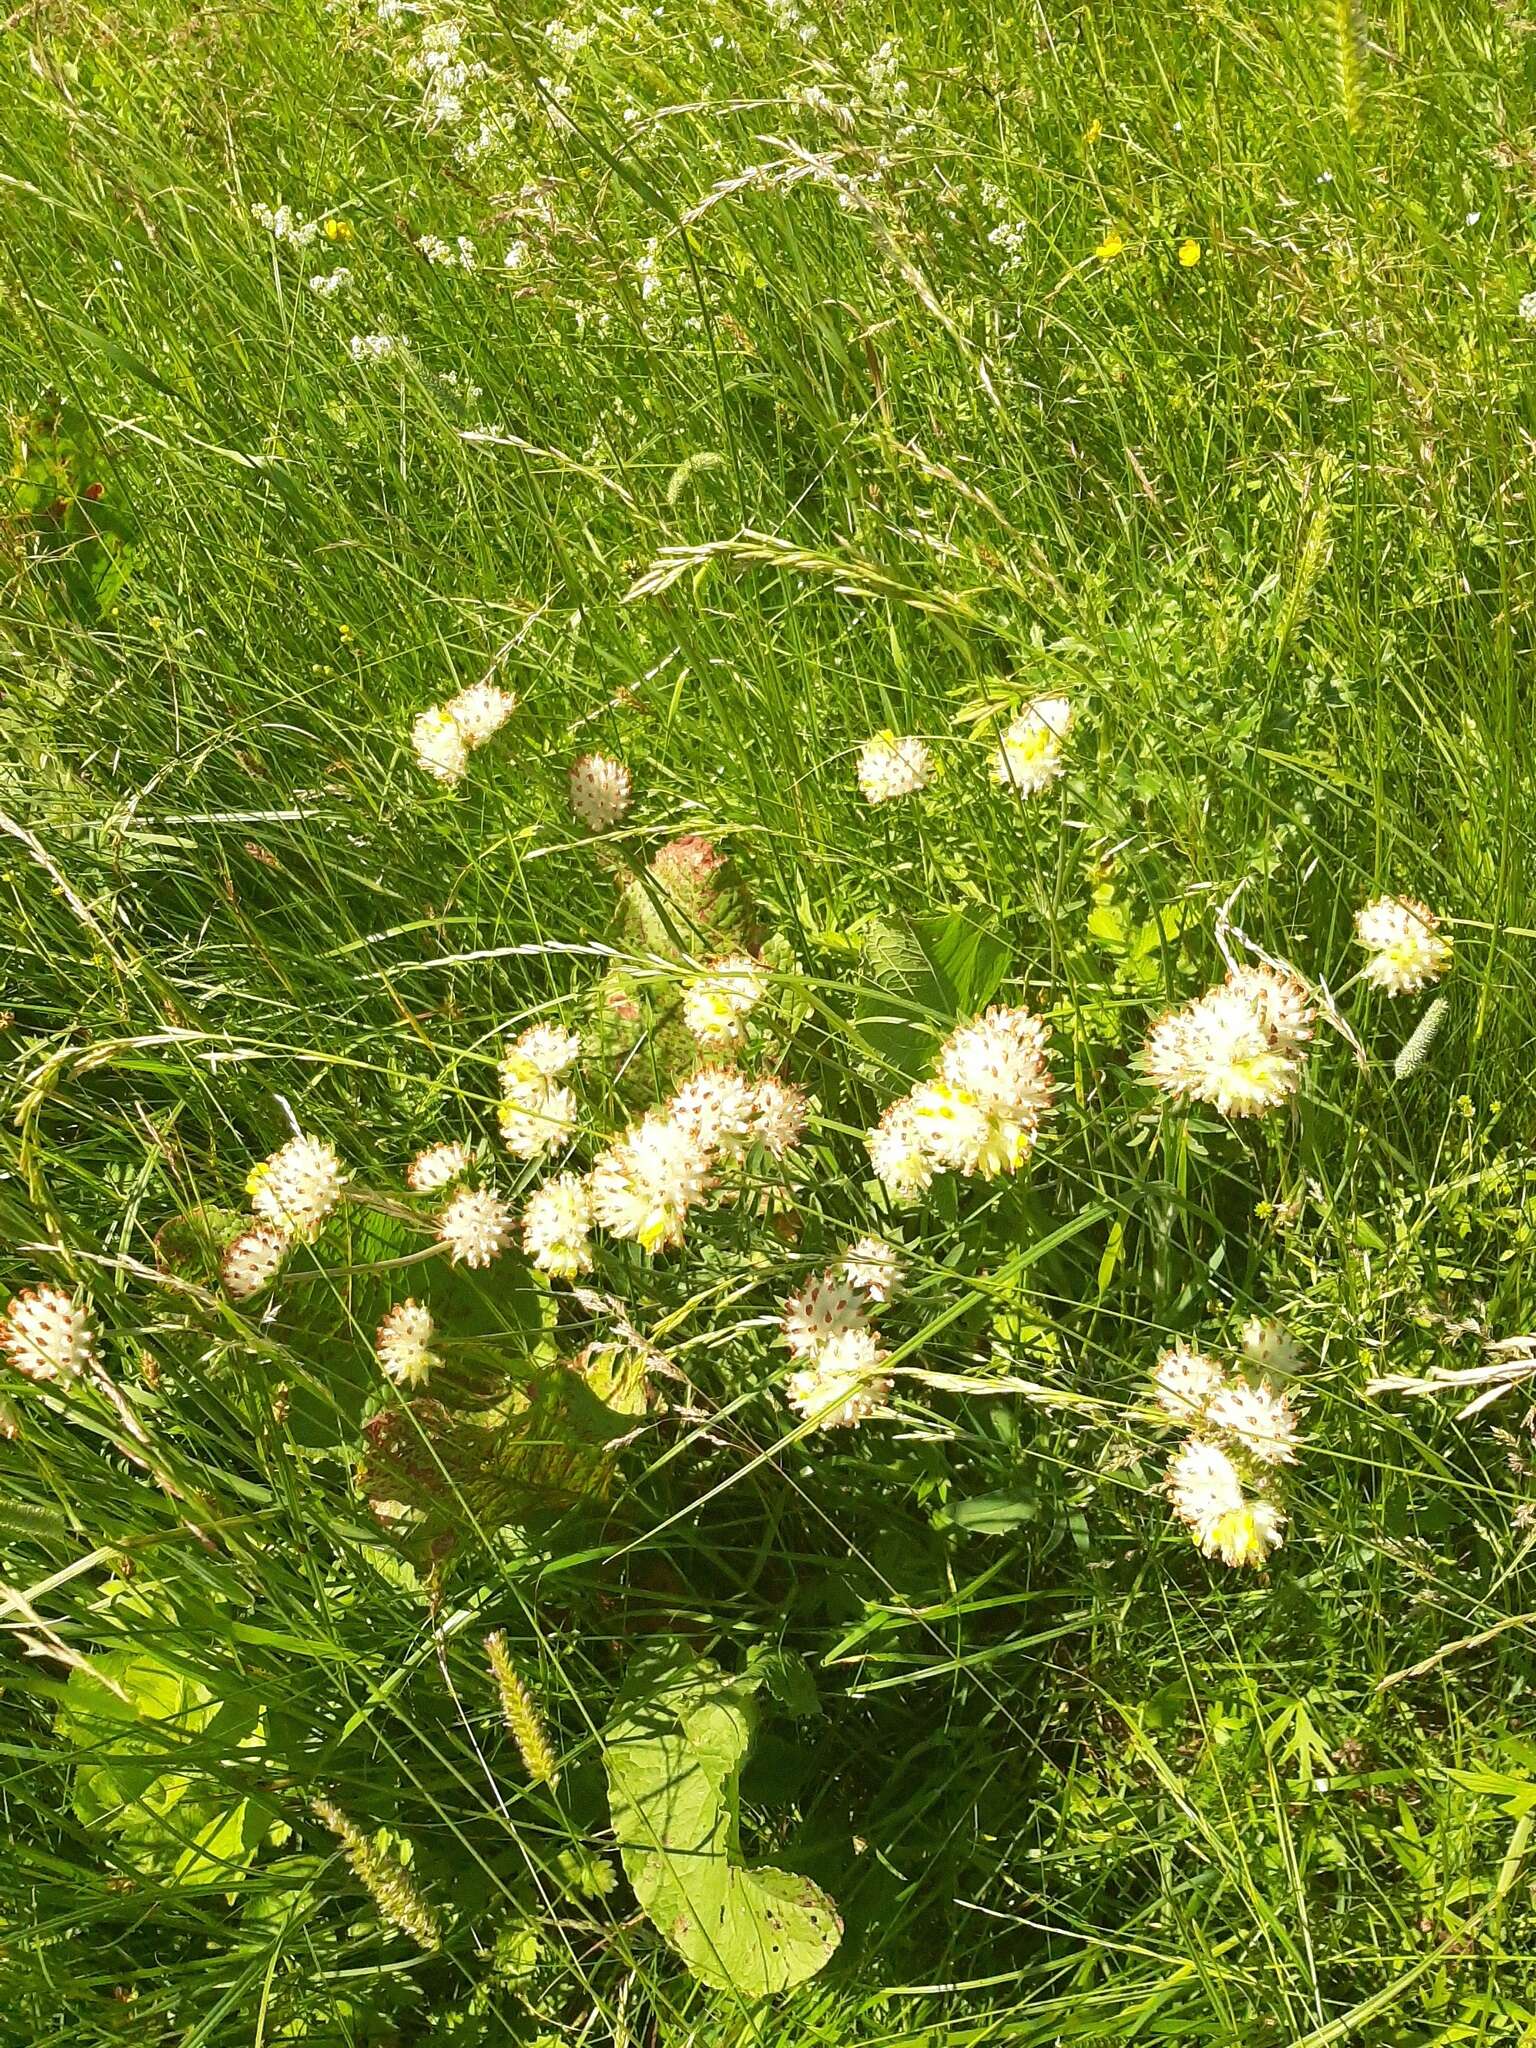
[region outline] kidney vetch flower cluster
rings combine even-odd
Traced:
[[[872,1315],[889,1303],[899,1286],[901,1273],[895,1250],[881,1240],[866,1237],[848,1250],[840,1264],[813,1276],[786,1303],[781,1325],[782,1340],[798,1363],[785,1382],[784,1393],[788,1406],[817,1429],[855,1426],[877,1411],[889,1397],[892,1381],[884,1368],[889,1355],[871,1324]]]
[[[1018,1171],[1033,1149],[1041,1122],[1053,1099],[1044,1022],[1025,1006],[994,1007],[979,1019],[959,1026],[941,1046],[934,1076],[891,1105],[867,1139],[872,1167],[895,1201],[915,1202],[940,1170],[991,1178]]]
[[[1287,1339],[1272,1326],[1255,1320],[1243,1332],[1247,1371],[1234,1374],[1204,1352],[1178,1342],[1161,1353],[1152,1377],[1157,1405],[1188,1433],[1169,1461],[1165,1483],[1170,1503],[1203,1554],[1233,1567],[1261,1567],[1282,1542],[1286,1516],[1273,1495],[1277,1469],[1296,1462],[1298,1422],[1288,1393],[1262,1372],[1261,1365],[1294,1356]]]

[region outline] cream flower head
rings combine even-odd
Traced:
[[[1210,1400],[1226,1383],[1226,1376],[1218,1363],[1180,1342],[1166,1349],[1159,1357],[1153,1375],[1156,1399],[1169,1415],[1188,1425],[1203,1414]]]
[[[1298,1038],[1282,1036],[1266,993],[1229,982],[1218,986],[1185,1007],[1167,1014],[1151,1028],[1143,1055],[1143,1069],[1158,1086],[1176,1099],[1201,1101],[1232,1117],[1260,1114],[1285,1102],[1299,1088],[1304,1050]]]
[[[1072,720],[1071,703],[1065,696],[1053,695],[1038,699],[1012,720],[1001,736],[994,771],[995,780],[1025,797],[1041,793],[1065,771],[1065,746]]]
[[[572,765],[569,776],[570,806],[577,817],[592,832],[607,831],[623,819],[631,806],[631,777],[627,766],[614,758],[595,752],[578,758]]]
[[[781,1326],[783,1340],[795,1357],[816,1358],[835,1335],[866,1327],[869,1298],[846,1275],[830,1269],[807,1280],[802,1288],[788,1298]]]
[[[873,1306],[880,1307],[889,1303],[900,1289],[903,1277],[903,1269],[895,1249],[885,1240],[872,1236],[864,1236],[855,1241],[846,1251],[842,1264],[842,1274]]]
[[[448,1185],[467,1171],[470,1161],[469,1148],[460,1141],[441,1143],[423,1150],[414,1157],[407,1170],[407,1184],[415,1192],[434,1192]]]
[[[489,682],[479,682],[457,693],[441,709],[459,728],[467,745],[472,748],[483,744],[497,733],[515,712],[517,700],[514,695]]]
[[[769,1075],[755,1085],[753,1110],[753,1136],[774,1159],[782,1159],[798,1145],[803,1134],[809,1111],[808,1101],[802,1089]]]
[[[935,1164],[925,1145],[926,1124],[919,1116],[910,1097],[904,1097],[891,1104],[865,1139],[874,1173],[894,1202],[907,1206],[916,1203],[932,1182]]]
[[[1442,977],[1451,962],[1452,942],[1441,930],[1438,916],[1420,901],[1405,897],[1380,897],[1360,909],[1355,916],[1356,941],[1370,954],[1362,973],[1364,980],[1390,994],[1416,993]]]
[[[565,1173],[549,1181],[530,1194],[523,1206],[522,1235],[524,1250],[535,1267],[555,1277],[570,1280],[593,1269],[589,1238],[592,1216],[587,1184],[575,1173]]]
[[[312,1239],[339,1202],[348,1177],[331,1145],[301,1134],[253,1169],[246,1183],[254,1213],[261,1221],[295,1238]]]
[[[381,1321],[375,1339],[375,1352],[383,1372],[396,1384],[410,1386],[423,1385],[441,1362],[429,1348],[436,1330],[429,1309],[412,1299],[408,1299],[391,1308]]]
[[[877,1411],[889,1396],[892,1381],[882,1370],[887,1355],[870,1329],[857,1327],[837,1331],[817,1352],[812,1362],[788,1375],[783,1391],[790,1408],[819,1429],[855,1426]]]
[[[1286,1395],[1265,1382],[1234,1381],[1214,1391],[1205,1404],[1205,1418],[1209,1426],[1235,1441],[1242,1450],[1259,1463],[1272,1464],[1296,1462],[1297,1418]]]
[[[571,1089],[537,1075],[524,1081],[503,1077],[503,1098],[497,1109],[498,1122],[504,1144],[513,1156],[524,1161],[534,1161],[564,1143],[577,1122],[577,1101]]]
[[[279,1272],[291,1248],[291,1241],[285,1233],[266,1224],[261,1224],[238,1235],[226,1245],[221,1256],[220,1275],[224,1290],[232,1301],[243,1302],[264,1291]]]
[[[439,1239],[448,1249],[452,1262],[476,1269],[487,1268],[504,1250],[511,1237],[512,1217],[509,1208],[492,1190],[480,1188],[461,1189],[449,1202],[439,1218]]]
[[[422,770],[445,785],[455,784],[461,779],[468,765],[469,745],[464,732],[456,719],[444,707],[434,706],[420,712],[412,727],[412,743],[417,763]]]
[[[48,1284],[27,1288],[10,1300],[0,1327],[0,1349],[14,1369],[33,1381],[75,1380],[94,1366],[96,1348],[93,1326],[88,1309],[63,1290]]]
[[[616,1237],[634,1241],[650,1252],[682,1244],[688,1211],[704,1198],[709,1186],[711,1156],[694,1133],[660,1113],[651,1113],[597,1159],[590,1177],[591,1208],[598,1225]]]
[[[705,1150],[724,1159],[738,1159],[744,1154],[754,1134],[756,1092],[752,1084],[735,1069],[710,1066],[697,1071],[671,1098],[666,1114],[691,1133]]]
[[[900,737],[886,730],[867,741],[861,751],[856,773],[860,789],[868,804],[877,805],[921,791],[931,780],[933,769],[932,755],[926,744],[917,737]]]
[[[744,953],[719,959],[685,989],[682,1001],[683,1022],[691,1035],[706,1050],[725,1051],[740,1043],[746,1018],[761,1000],[767,987],[759,964]]]

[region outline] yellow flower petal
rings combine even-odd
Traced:
[[[1094,254],[1102,262],[1108,262],[1120,254],[1125,246],[1123,238],[1117,230],[1110,230],[1096,247]]]
[[[1192,238],[1185,238],[1180,242],[1177,253],[1178,262],[1183,267],[1192,267],[1200,263],[1202,252],[1200,244]]]

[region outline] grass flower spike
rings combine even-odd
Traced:
[[[514,1664],[503,1635],[497,1632],[486,1639],[486,1652],[499,1694],[504,1720],[512,1736],[529,1779],[536,1784],[557,1784],[559,1775],[555,1754],[528,1688]]]
[[[1370,955],[1361,973],[1366,981],[1390,995],[1416,993],[1441,978],[1451,962],[1452,940],[1441,931],[1438,916],[1423,903],[1407,897],[1380,897],[1360,909],[1355,916],[1356,940]]]

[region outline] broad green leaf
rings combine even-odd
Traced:
[[[835,1950],[843,1929],[835,1905],[812,1881],[791,1872],[744,1864],[739,1850],[739,1773],[751,1743],[755,1721],[750,1692],[701,1663],[668,1680],[651,1698],[629,1707],[606,1736],[604,1751],[613,1825],[624,1867],[643,1910],[698,1978],[752,1997],[789,1989],[818,1971]]]

